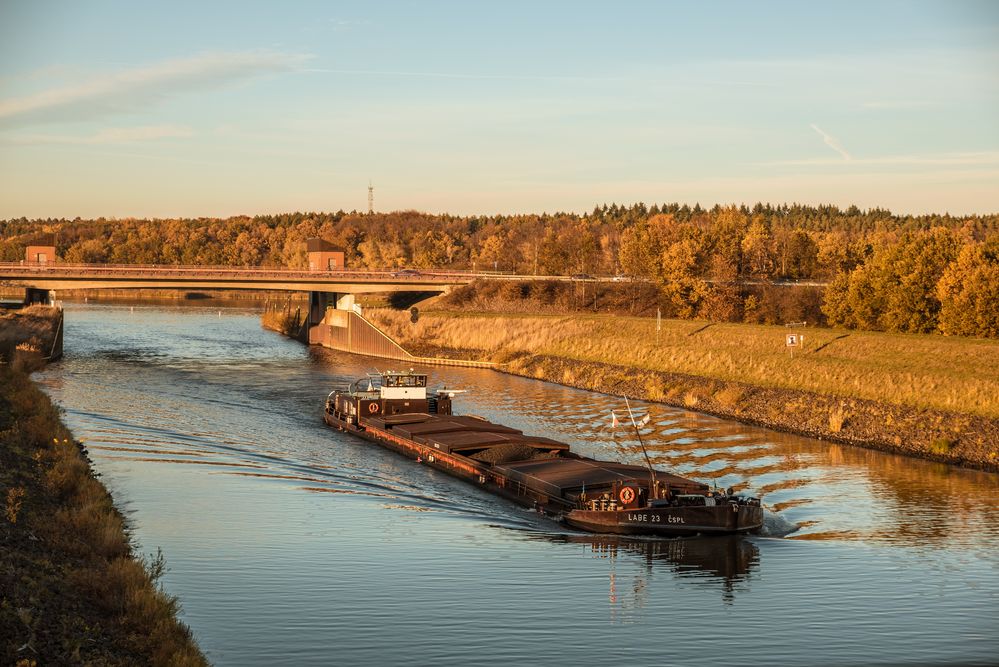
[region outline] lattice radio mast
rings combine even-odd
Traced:
[[[373,203],[374,205],[374,196],[373,191],[374,193],[373,185],[369,179],[368,194],[368,213],[372,214],[374,210]]]

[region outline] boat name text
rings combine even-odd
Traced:
[[[640,514],[630,513],[626,516],[628,521],[641,522],[652,522],[659,523],[680,524],[685,523],[684,518],[681,516],[653,514]]]

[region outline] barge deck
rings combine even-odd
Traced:
[[[762,527],[763,513],[758,499],[711,489],[708,485],[649,467],[591,459],[575,453],[566,443],[533,435],[477,417],[451,414],[452,399],[458,391],[442,389],[430,394],[426,390],[427,375],[389,372],[372,375],[328,396],[323,420],[329,425],[361,437],[527,507],[532,508],[577,529],[590,532],[629,535],[680,536],[752,532]],[[365,380],[368,388],[358,389]]]

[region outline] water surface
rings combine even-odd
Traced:
[[[999,476],[786,435],[659,405],[631,404],[652,419],[642,432],[656,463],[697,479],[760,494],[768,506],[767,537],[666,540],[616,539],[579,534],[428,468],[321,424],[322,401],[331,388],[395,363],[307,348],[262,329],[253,308],[214,305],[111,305],[90,303],[67,305],[65,359],[38,375],[46,390],[65,408],[68,425],[86,442],[94,463],[132,525],[142,552],[162,549],[170,569],[163,585],[182,600],[184,617],[211,661],[220,665],[323,664],[618,664],[732,665],[990,664],[999,652]],[[624,409],[623,399],[482,370],[432,368],[431,382],[470,390],[456,399],[456,412],[470,413],[568,442],[585,455],[642,463],[637,441],[610,428],[610,411]]]

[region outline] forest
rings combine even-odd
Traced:
[[[54,242],[62,262],[307,267],[305,239],[319,236],[345,249],[348,268],[436,268],[504,272],[525,275],[623,275],[650,279],[657,287],[664,316],[772,323],[809,317],[815,323],[871,330],[999,337],[999,216],[896,215],[886,210],[791,204],[701,207],[675,203],[599,206],[587,214],[566,213],[482,216],[435,215],[412,211],[385,213],[331,212],[188,219],[13,219],[0,221],[0,261],[21,261],[27,244]],[[824,289],[786,287],[797,282],[820,283]]]

